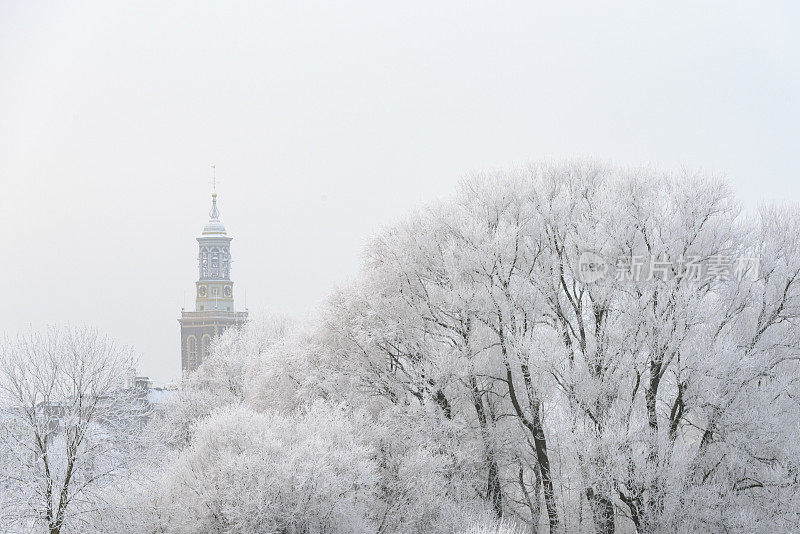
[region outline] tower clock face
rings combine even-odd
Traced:
[[[207,292],[207,290],[206,286],[202,285],[198,287],[198,292],[199,296],[203,297],[206,296]]]
[[[230,297],[232,293],[232,289],[231,286],[225,286],[224,289],[224,296],[226,297]]]

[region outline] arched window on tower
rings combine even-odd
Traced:
[[[197,341],[195,336],[192,335],[187,338],[188,365],[189,370],[195,370],[198,364],[197,357]]]
[[[216,279],[220,277],[220,253],[218,247],[214,247],[211,249],[210,260],[210,269],[211,277]]]
[[[230,265],[230,258],[229,251],[228,247],[223,247],[221,253],[221,277],[225,279],[229,279]]]
[[[202,358],[201,362],[206,360],[210,355],[211,343],[211,335],[205,334],[202,338],[201,345],[202,353]]]
[[[208,264],[209,259],[208,258],[208,251],[204,246],[201,250],[201,257],[200,262],[201,270],[200,274],[201,278],[208,278],[209,271]]]

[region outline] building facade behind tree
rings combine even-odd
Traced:
[[[209,354],[213,338],[233,326],[241,326],[247,321],[248,311],[236,312],[234,305],[233,283],[230,276],[231,266],[231,258],[230,249],[232,238],[228,236],[225,228],[220,220],[217,205],[217,195],[215,191],[212,195],[212,205],[209,222],[205,226],[201,235],[197,240],[199,244],[198,265],[199,271],[196,285],[195,312],[182,310],[179,321],[181,330],[181,364],[183,376],[187,376],[200,365]]]

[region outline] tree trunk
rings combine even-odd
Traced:
[[[598,534],[614,534],[615,528],[614,505],[611,499],[595,492],[592,488],[587,488],[586,493],[587,499],[589,503]]]
[[[558,530],[559,521],[553,482],[547,449],[546,440],[540,416],[540,408],[538,400],[534,401],[535,406],[532,407],[532,420],[526,417],[519,403],[513,381],[513,373],[506,359],[506,383],[508,387],[510,400],[517,415],[522,423],[532,435],[537,458],[541,471],[544,494],[548,516],[550,533],[555,534]]]
[[[659,384],[660,382],[660,363],[655,360],[651,360],[650,365],[650,374],[648,387],[645,392],[647,413],[648,413],[648,423],[651,430],[656,433],[658,432],[658,423],[656,409],[656,402]]]
[[[647,500],[649,518],[659,517],[663,509],[662,486],[661,478],[658,474],[659,454],[659,429],[656,408],[657,395],[661,377],[662,358],[650,360],[650,374],[648,387],[645,392],[646,405],[650,432],[649,454],[648,461],[655,471]]]
[[[555,500],[554,486],[550,467],[546,441],[537,405],[537,408],[533,415],[533,423],[531,429],[533,434],[537,457],[541,470],[545,501],[549,519],[550,533],[555,534],[558,529],[559,520]]]
[[[482,395],[478,387],[476,377],[471,377],[472,400],[476,410],[485,449],[486,459],[488,468],[487,489],[487,497],[497,517],[502,517],[503,513],[502,494],[499,476],[499,467],[495,458],[493,446],[489,439],[488,421],[483,404]]]

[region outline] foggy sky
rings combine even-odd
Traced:
[[[568,6],[453,2],[307,2],[277,3],[159,2],[150,4],[1,2],[0,7],[0,240],[4,250],[0,271],[0,328],[7,334],[52,323],[90,324],[140,352],[140,372],[163,382],[180,377],[178,314],[184,302],[192,310],[198,236],[208,218],[210,165],[216,163],[221,216],[231,236],[237,308],[247,307],[304,316],[335,286],[355,276],[367,237],[416,207],[451,194],[464,174],[548,157],[593,156],[619,163],[698,168],[727,175],[748,207],[769,200],[800,201],[800,11],[788,3],[575,3]]]

